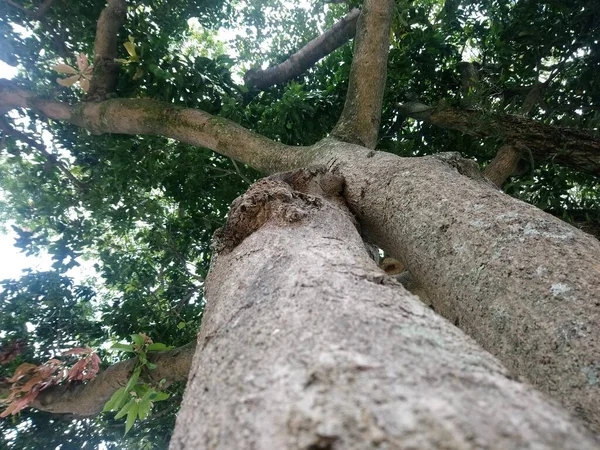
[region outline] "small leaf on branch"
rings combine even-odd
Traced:
[[[88,92],[90,85],[90,80],[86,78],[82,78],[80,81],[80,85],[81,87],[84,92]]]
[[[138,415],[139,404],[134,402],[132,406],[129,410],[127,414],[126,429],[125,433],[127,433],[132,427]]]

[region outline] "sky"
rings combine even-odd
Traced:
[[[8,234],[0,234],[0,280],[11,278],[19,278],[22,270],[26,268],[32,268],[38,270],[46,270],[50,269],[52,261],[49,255],[43,254],[38,257],[28,256],[20,252],[18,248],[14,247],[14,241],[17,235],[7,226]],[[17,69],[7,65],[0,60],[0,78],[6,78],[10,79],[16,75]]]

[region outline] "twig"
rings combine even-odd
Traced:
[[[236,161],[232,158],[230,158],[237,173],[243,181],[244,181],[249,185],[253,184],[252,183],[249,179],[242,174],[238,166]]]

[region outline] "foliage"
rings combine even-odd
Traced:
[[[7,378],[7,382],[12,383],[9,396],[0,400],[0,404],[6,404],[6,409],[0,414],[0,418],[16,414],[29,405],[35,400],[40,392],[49,387],[66,382],[85,381],[93,379],[99,371],[99,356],[89,348],[75,348],[63,353],[66,355],[83,355],[70,369],[66,368],[65,362],[57,359],[52,359],[39,366],[28,363],[23,363],[17,367],[12,377]]]
[[[168,399],[169,395],[159,390],[166,381],[162,379],[158,386],[152,386],[145,383],[138,383],[143,370],[154,370],[157,366],[147,360],[147,352],[164,351],[171,348],[161,343],[154,343],[146,334],[131,334],[133,344],[113,344],[112,349],[135,354],[137,358],[137,363],[127,384],[117,390],[106,404],[103,411],[118,411],[115,420],[127,415],[125,433],[129,431],[138,417],[141,422],[147,417],[156,402]]]
[[[0,376],[11,375],[22,362],[39,365],[71,348],[127,340],[143,330],[152,341],[178,347],[194,339],[203,311],[202,285],[210,264],[210,236],[224,221],[230,202],[260,174],[207,150],[152,136],[91,135],[69,124],[48,121],[31,111],[18,111],[10,119],[22,133],[44,144],[81,184],[75,184],[36,150],[11,136],[2,136],[3,148],[0,154],[0,217],[18,233],[16,245],[30,255],[46,251],[53,257],[53,272],[25,272],[20,279],[2,281],[0,293]],[[405,157],[456,150],[486,166],[502,143],[494,137],[481,140],[402,118],[397,105],[413,99],[429,104],[464,105],[459,68],[461,61],[476,62],[480,80],[471,90],[470,106],[485,115],[499,112],[519,115],[533,85],[542,88],[527,116],[547,124],[578,127],[597,133],[599,124],[600,4],[595,0],[445,0],[398,0],[393,26],[379,148]],[[328,135],[342,110],[352,56],[351,44],[341,47],[294,81],[258,93],[239,84],[244,70],[279,63],[346,13],[349,6],[316,1],[299,5],[281,1],[143,0],[129,3],[127,21],[118,39],[121,65],[116,95],[123,97],[148,98],[202,110],[231,119],[256,132],[291,145],[309,145]],[[56,68],[80,82],[89,78],[80,55],[93,55],[95,23],[106,1],[84,0],[76,2],[57,2],[39,21],[0,0],[0,60],[19,67],[18,82],[40,93],[74,103],[84,98],[84,91],[56,84]],[[166,448],[183,387],[169,386],[169,398],[155,405],[155,413],[134,425],[132,420],[146,416],[149,403],[156,401],[163,391],[135,383],[120,392],[109,408],[127,418],[126,425],[107,414],[88,420],[65,420],[25,408],[12,420],[0,420],[0,447],[10,449],[105,447],[125,449]],[[600,221],[598,180],[546,162],[511,180],[505,191],[572,222]],[[98,351],[104,365],[130,357]],[[85,277],[79,272],[86,262],[96,270]],[[136,343],[139,357],[151,347]],[[139,373],[152,368],[140,358]],[[33,8],[41,2],[24,2],[25,8]]]

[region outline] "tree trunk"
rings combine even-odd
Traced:
[[[451,324],[433,312],[386,275],[369,259],[357,228],[342,199],[343,180],[323,171],[313,170],[261,180],[232,205],[227,224],[216,240],[214,258],[206,284],[207,306],[183,404],[171,444],[171,449],[350,449],[383,448],[436,449],[519,448],[594,449],[600,444],[562,409],[529,386],[510,378],[498,361]]]
[[[456,154],[442,154],[435,157],[403,158],[342,143],[324,142],[322,160],[346,180],[345,197],[369,239],[408,267],[417,284],[423,287],[435,309],[470,335],[481,345],[497,357],[510,369],[561,402],[600,432],[600,241],[535,207],[505,195],[481,176],[474,162],[462,159]]]

